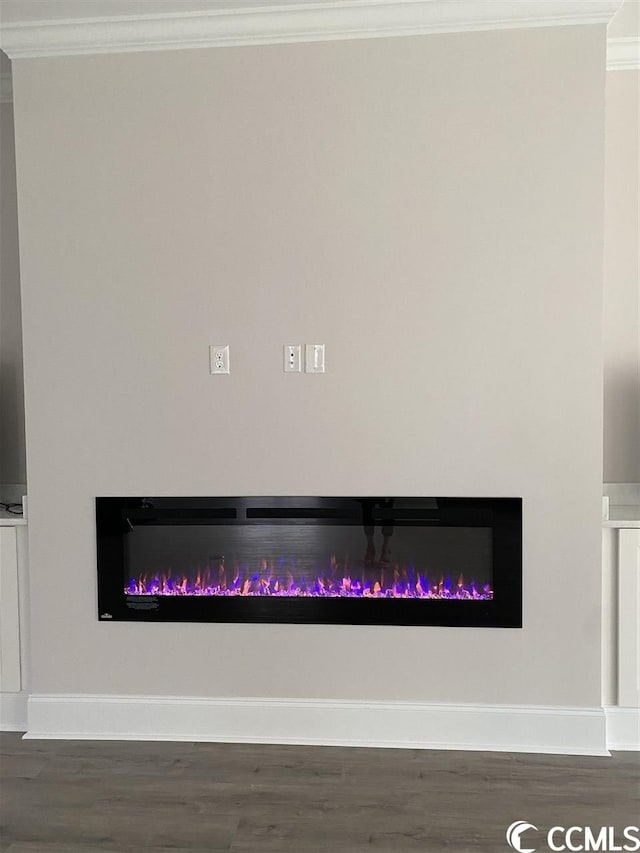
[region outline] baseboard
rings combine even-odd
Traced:
[[[16,693],[0,692],[0,731],[9,731],[26,732],[27,728],[27,716],[28,694],[22,692]]]
[[[545,753],[606,755],[606,728],[603,708],[558,708],[513,706],[459,705],[291,699],[224,698],[220,699],[78,695],[34,695],[29,698],[27,738],[150,740],[174,740],[350,746],[367,747],[506,751]]]
[[[606,706],[604,709],[606,718],[607,732],[607,745],[610,750],[640,751],[640,708],[626,708],[614,706]]]

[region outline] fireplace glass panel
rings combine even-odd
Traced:
[[[233,622],[514,627],[522,626],[522,499],[516,498],[392,497],[97,497],[96,502],[98,617],[101,621]]]
[[[492,529],[488,527],[431,527],[399,520],[364,519],[357,523],[286,523],[187,525],[137,525],[125,536],[126,550],[124,586],[126,595],[191,596],[372,597],[457,598],[480,601],[493,598],[493,566]]]

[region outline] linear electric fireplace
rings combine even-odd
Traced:
[[[522,502],[520,498],[318,497],[236,497],[230,498],[100,497],[96,498],[99,620],[310,623],[522,627]]]

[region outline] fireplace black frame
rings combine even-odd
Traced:
[[[522,498],[446,498],[248,497],[96,497],[98,591],[98,616],[101,621],[301,623],[376,625],[415,625],[516,628],[522,627]],[[162,596],[134,597],[125,594],[123,585],[126,557],[124,537],[133,524],[319,524],[354,523],[354,514],[361,511],[361,500],[373,500],[381,506],[391,500],[402,505],[402,509],[394,510],[394,523],[430,526],[490,527],[493,532],[493,600],[467,600],[386,598],[241,596]]]

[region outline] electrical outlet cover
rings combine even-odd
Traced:
[[[229,374],[230,370],[229,345],[210,345],[210,374]]]

